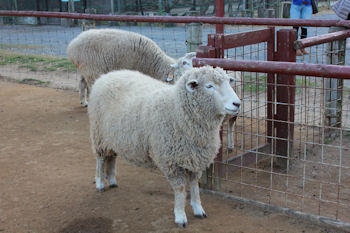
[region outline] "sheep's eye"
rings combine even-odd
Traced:
[[[208,89],[215,89],[214,85],[210,84],[207,84],[206,87]]]
[[[230,83],[233,83],[235,80],[232,78],[230,78]]]
[[[183,61],[183,65],[187,65],[187,61]]]

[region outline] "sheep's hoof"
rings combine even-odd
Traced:
[[[97,189],[98,193],[99,191],[100,193],[105,191],[105,189],[103,188]]]
[[[208,217],[207,216],[204,212],[202,215],[195,215],[195,217],[203,219]]]
[[[177,225],[181,228],[186,228],[187,224],[187,222],[182,222],[184,223],[177,223]]]
[[[88,105],[88,103],[86,102],[81,102],[81,104],[83,107],[87,107]]]
[[[112,184],[108,186],[111,188],[117,188],[119,186],[116,184]]]

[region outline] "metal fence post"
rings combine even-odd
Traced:
[[[220,186],[220,179],[215,178],[217,177],[221,177],[220,174],[222,174],[221,164],[217,164],[216,162],[222,162],[222,146],[221,146],[218,153],[217,157],[215,159],[214,164],[213,164],[203,172],[200,182],[200,186],[203,188],[214,190],[212,189],[218,189]],[[218,58],[220,57],[220,53],[216,47],[215,47],[216,34],[208,34],[208,45],[206,46],[199,46],[196,50],[196,57],[207,58]],[[220,135],[220,139],[222,142],[222,128],[221,126]]]
[[[267,76],[267,135],[268,137],[267,142],[272,144],[273,139],[271,139],[275,137],[274,128],[274,120],[275,110],[274,106],[275,94],[275,88],[276,82],[274,73],[268,73]],[[269,41],[267,43],[267,60],[270,61],[274,61],[275,53],[275,28],[271,26],[271,37]],[[271,152],[273,151],[271,148]]]
[[[343,79],[327,78],[324,80],[325,96],[325,117],[324,115],[325,122],[325,126],[335,128],[340,128],[342,124],[342,112],[343,90]],[[328,49],[327,53],[328,57],[328,64],[339,65],[345,65],[345,53],[346,39],[342,40],[334,41],[328,44]],[[342,27],[331,27],[329,30],[330,33],[346,29]],[[334,130],[328,129],[327,131],[328,137],[334,137]]]
[[[293,151],[294,124],[295,92],[295,75],[277,74],[276,99],[277,104],[276,107],[275,125],[276,129],[276,157],[275,161],[276,165],[282,168],[286,168],[288,164],[288,157],[292,155]],[[296,54],[293,45],[294,42],[297,38],[297,32],[293,29],[282,29],[277,32],[277,44],[276,61],[296,62]]]
[[[221,146],[213,164],[207,169],[203,173],[200,183],[201,187],[208,189],[216,190],[220,188],[221,182],[220,178],[224,177],[225,173],[225,168],[222,163],[223,161],[223,149],[221,144]],[[222,42],[222,35],[214,34],[208,34],[208,42],[207,46],[199,46],[196,51],[196,57],[201,58],[223,58],[223,51],[221,46]],[[220,141],[222,141],[223,136],[222,132],[223,128],[221,125],[220,136]]]
[[[217,0],[215,1],[216,7],[216,17],[224,17],[224,11],[225,9],[224,0]],[[216,24],[216,34],[224,33],[224,25],[222,24]]]

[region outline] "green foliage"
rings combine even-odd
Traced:
[[[245,73],[243,77],[243,88],[244,92],[256,92],[267,91],[267,75],[261,74],[263,75],[255,75],[252,73]],[[296,77],[295,84],[296,94],[299,94],[303,92],[305,88],[313,88],[318,86],[318,84],[314,81],[307,79],[298,77],[297,79]]]
[[[68,59],[59,57],[42,55],[33,55],[16,53],[12,53],[8,51],[4,50],[0,50],[0,65],[10,65],[8,64],[18,65],[19,68],[26,68],[33,72],[40,71],[52,72],[55,71],[62,71],[67,72],[76,71],[75,67]]]
[[[259,75],[259,76],[251,74],[245,74],[243,77],[243,88],[244,92],[258,92],[267,90],[267,86],[266,83],[267,77],[264,75]]]
[[[25,44],[0,44],[0,48],[7,49],[11,48],[24,49],[40,49],[46,47],[44,46],[37,45]]]
[[[19,82],[22,83],[36,85],[49,85],[50,83],[50,81],[43,81],[35,79],[27,78],[29,79],[24,79]]]

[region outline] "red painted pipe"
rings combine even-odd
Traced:
[[[224,17],[224,9],[225,7],[224,0],[215,0],[216,8],[216,17]],[[224,25],[222,24],[217,24],[216,27],[216,34],[220,34],[224,33]]]
[[[350,20],[313,20],[291,19],[262,18],[224,17],[201,17],[179,16],[145,16],[123,15],[114,15],[92,14],[57,12],[31,11],[10,11],[0,10],[0,16],[21,16],[65,18],[82,19],[102,21],[124,21],[147,22],[172,23],[187,23],[196,22],[210,24],[219,24],[242,25],[258,25],[265,26],[263,25],[280,26],[299,26],[320,27],[341,26],[350,28]]]
[[[311,64],[288,62],[260,61],[244,61],[228,59],[199,58],[192,59],[193,67],[198,67],[208,65],[219,67],[221,67],[226,70],[230,70],[251,72],[272,73],[278,73],[299,75],[321,77],[333,78],[344,79],[350,79],[350,66],[327,65],[317,64]]]
[[[345,38],[350,37],[350,29],[348,29],[346,30],[340,31],[312,37],[307,38],[298,40],[294,42],[294,46],[295,50],[321,44],[331,42],[338,40],[347,39]]]

